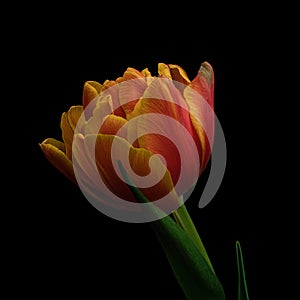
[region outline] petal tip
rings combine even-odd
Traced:
[[[212,84],[214,79],[214,72],[211,64],[206,61],[202,63],[200,67],[199,72],[210,84]]]

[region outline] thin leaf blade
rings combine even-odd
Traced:
[[[241,246],[238,240],[236,243],[236,252],[237,260],[238,280],[238,300],[249,300],[248,290],[247,286],[245,270]]]

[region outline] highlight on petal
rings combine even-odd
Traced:
[[[65,152],[63,152],[64,148],[64,147],[63,143],[52,138],[48,138],[43,141],[43,142],[39,144],[45,156],[51,164],[55,167],[70,180],[75,184],[77,184],[71,160],[66,156]]]

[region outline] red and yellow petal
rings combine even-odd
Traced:
[[[174,184],[176,184],[179,177],[182,172],[187,173],[185,183],[180,186],[177,190],[183,193],[187,186],[188,180],[192,185],[195,181],[194,175],[190,175],[194,178],[189,178],[188,170],[193,170],[198,167],[194,164],[201,156],[201,151],[200,142],[195,130],[191,122],[189,110],[184,98],[180,91],[173,85],[172,81],[167,79],[157,78],[152,83],[146,91],[143,97],[139,101],[131,117],[138,117],[138,121],[136,127],[139,146],[164,157],[168,168],[171,174]],[[184,170],[180,169],[182,168],[180,157],[184,159],[189,158],[187,163],[188,167]],[[190,147],[191,139],[197,148],[196,153],[194,148]],[[185,128],[185,131],[179,132],[180,127]],[[199,165],[197,171],[190,173],[193,174],[199,172]],[[179,146],[181,153],[178,152]],[[151,98],[152,94],[155,97]]]
[[[214,74],[211,65],[206,62],[204,62],[201,66],[199,71],[197,75],[194,79],[190,84],[189,87],[184,90],[184,96],[189,107],[192,122],[201,142],[202,153],[201,162],[201,170],[205,170],[204,169],[210,157],[211,151],[211,146],[213,141],[214,133]]]
[[[71,160],[67,157],[64,151],[64,144],[61,142],[51,138],[47,138],[43,142],[39,144],[45,156],[51,164],[55,167],[64,175],[69,179],[75,184],[77,184]]]
[[[185,87],[185,86],[189,84],[190,83],[190,79],[189,79],[187,74],[183,68],[177,65],[173,64],[169,64],[159,63],[158,66],[158,73],[160,77],[167,78],[173,81],[174,84],[182,93]]]
[[[213,110],[214,108],[214,87],[215,83],[214,72],[212,66],[207,62],[203,62],[196,76],[192,81],[190,85],[193,89],[197,91],[200,95],[202,95],[211,107]]]
[[[170,70],[170,72],[172,79],[181,83],[185,85],[189,84],[190,82],[190,80],[187,74],[183,68],[177,65],[173,64],[169,64],[168,66]]]
[[[126,140],[116,136],[99,134],[97,137],[95,149],[95,155],[98,169],[101,176],[107,187],[116,195],[124,200],[136,202],[136,200],[127,185],[119,176],[116,171],[112,161],[120,160],[123,164],[126,168],[126,161],[129,161],[131,170],[139,176],[145,176],[150,173],[149,161],[153,154],[151,151],[140,148],[136,148],[129,144]],[[152,168],[152,180],[156,181],[159,177],[159,171],[164,170],[165,172],[161,180],[157,183],[150,187],[141,187],[140,190],[150,201],[158,200],[169,193],[172,204],[178,203],[178,199],[173,187],[173,183],[169,171],[165,169],[159,158],[156,158],[156,163],[154,168]],[[112,147],[113,143],[116,143],[114,149],[117,151],[112,154]],[[139,187],[139,183],[135,182],[137,187]]]

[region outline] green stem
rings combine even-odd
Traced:
[[[190,237],[198,248],[212,270],[214,273],[214,270],[209,258],[206,250],[202,241],[194,224],[184,204],[182,197],[178,198],[182,204],[177,210],[173,212],[173,215],[176,221],[182,228]]]

